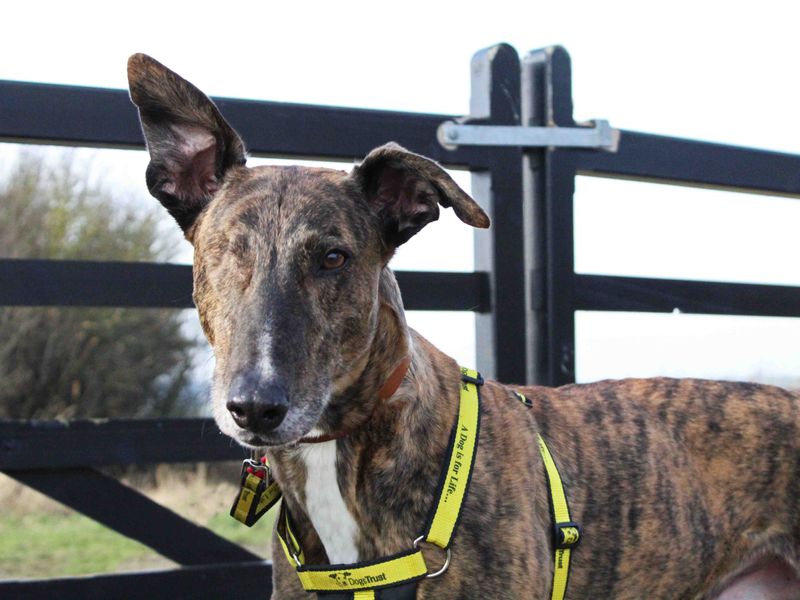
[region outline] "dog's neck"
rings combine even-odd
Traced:
[[[366,425],[376,408],[376,404],[381,402],[380,391],[398,366],[409,354],[414,345],[406,323],[400,293],[393,273],[385,267],[380,274],[375,323],[372,338],[361,343],[361,354],[347,361],[347,366],[333,381],[333,394],[318,426],[321,430],[326,432],[351,431],[360,426]]]
[[[337,441],[300,445],[272,450],[269,455],[290,510],[297,523],[308,559],[335,563],[365,560],[406,549],[423,528],[434,493],[457,403],[457,364],[407,327],[399,290],[391,270],[384,269],[380,279],[376,326],[371,342],[355,373],[346,373],[338,378],[335,392],[320,424],[319,433],[327,433],[338,428],[355,428],[352,434]],[[407,356],[411,357],[410,367],[397,391],[388,399],[380,401],[378,392],[394,369]]]

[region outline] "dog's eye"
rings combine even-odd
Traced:
[[[340,269],[346,264],[348,256],[343,251],[334,249],[327,252],[322,261],[321,266],[323,270],[332,271]]]

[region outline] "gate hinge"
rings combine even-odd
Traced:
[[[556,126],[540,127],[482,125],[467,125],[448,120],[438,127],[437,136],[441,145],[448,149],[452,150],[459,146],[505,146],[528,147],[577,148],[597,149],[612,152],[617,151],[620,134],[619,130],[611,128],[607,120],[595,120],[590,122],[593,126],[563,127]]]

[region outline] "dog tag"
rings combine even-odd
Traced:
[[[243,461],[241,476],[241,486],[230,512],[231,516],[242,523],[250,527],[272,507],[281,497],[281,490],[272,475],[269,465],[259,463],[251,459]]]

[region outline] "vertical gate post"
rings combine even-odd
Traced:
[[[574,267],[574,238],[573,201],[576,170],[574,156],[569,149],[542,148],[526,150],[523,175],[525,251],[526,345],[528,359],[527,378],[532,383],[554,386],[575,382]],[[570,56],[562,47],[556,46],[530,52],[522,61],[522,125],[573,127]]]
[[[484,375],[508,382],[524,383],[526,379],[524,276],[522,210],[522,153],[520,148],[496,147],[489,151],[488,170],[472,172],[472,194],[491,216],[493,226],[487,231],[475,231],[475,269],[489,273],[492,312],[476,315],[476,344],[477,366]],[[469,124],[520,125],[520,62],[516,50],[509,45],[501,44],[480,51],[474,55],[471,64],[471,94]]]

